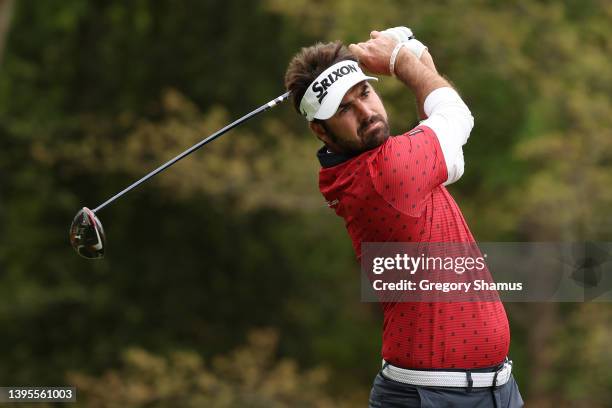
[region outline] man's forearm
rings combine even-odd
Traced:
[[[426,48],[419,59],[419,61],[434,72],[437,73],[437,70],[434,63],[433,59]],[[420,120],[424,120],[428,117],[425,113],[423,104],[417,104],[417,109],[418,115]]]
[[[434,63],[432,56],[426,48],[419,59],[419,61],[434,72],[437,73],[437,70]]]
[[[428,59],[433,66],[433,61],[426,50],[421,57],[422,62],[407,49],[404,46],[399,52],[395,65],[395,73],[398,78],[414,92],[417,100],[417,107],[422,120],[426,118],[423,107],[425,99],[431,92],[438,88],[451,86],[448,82],[436,72],[435,67],[430,68],[427,63]]]

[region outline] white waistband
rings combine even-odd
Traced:
[[[510,380],[512,369],[512,360],[506,360],[498,371],[494,372],[472,372],[468,370],[462,371],[426,371],[406,369],[398,367],[385,363],[381,372],[384,377],[396,381],[407,384],[423,386],[448,387],[485,387],[500,386],[505,384]]]

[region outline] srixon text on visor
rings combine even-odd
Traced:
[[[311,88],[313,92],[316,92],[316,96],[319,103],[321,103],[325,96],[328,94],[327,89],[337,80],[345,75],[352,73],[350,72],[358,73],[357,69],[354,65],[348,64],[333,71],[325,78],[320,81],[317,81],[313,83]]]

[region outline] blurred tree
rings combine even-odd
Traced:
[[[77,373],[69,374],[69,381],[75,384],[80,393],[79,405],[90,407],[205,407],[264,407],[268,408],[297,407],[330,408],[355,406],[356,401],[366,399],[367,395],[354,395],[348,402],[326,393],[325,385],[329,380],[326,370],[318,368],[300,372],[295,362],[288,359],[276,360],[277,333],[271,330],[259,330],[250,333],[248,343],[227,355],[216,357],[210,367],[205,365],[198,354],[186,351],[173,353],[166,357],[157,356],[140,349],[131,349],[124,352],[122,369],[110,371],[98,378]]]
[[[11,20],[14,2],[13,0],[0,0],[0,67],[2,64],[2,57],[3,57],[6,40],[6,37],[10,27]]]

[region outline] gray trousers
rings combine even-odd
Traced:
[[[497,387],[473,388],[469,392],[466,388],[448,387],[427,387],[405,384],[386,378],[379,372],[374,381],[369,400],[369,408],[409,408],[416,407],[431,408],[449,407],[468,408],[508,408],[523,407],[523,401],[513,376],[506,384]]]

